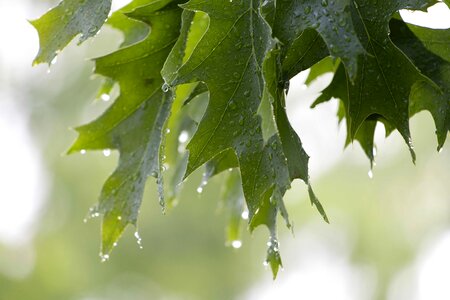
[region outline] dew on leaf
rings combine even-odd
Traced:
[[[170,90],[170,86],[166,83],[164,83],[161,88],[164,93],[166,93]]]
[[[105,93],[103,93],[100,97],[102,101],[107,102],[109,101],[111,97],[110,96],[109,94]]]
[[[105,157],[109,157],[111,154],[111,150],[109,149],[104,149],[103,152],[103,154]]]
[[[238,249],[242,247],[242,242],[239,240],[233,240],[231,244],[233,248]]]
[[[182,132],[181,130],[180,136],[179,134],[178,141],[181,143],[186,143],[188,141],[189,137],[189,135],[187,131],[183,130]]]
[[[110,256],[107,254],[100,253],[101,262],[105,262],[109,260]]]
[[[142,242],[142,240],[137,230],[134,234],[135,237],[137,241],[137,243],[140,249],[143,249]]]

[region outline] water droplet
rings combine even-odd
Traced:
[[[51,65],[55,65],[57,63],[58,59],[58,58],[56,55],[51,62]]]
[[[86,153],[86,150],[84,149],[83,149],[79,152],[83,155],[87,154]]]
[[[142,240],[137,230],[134,234],[135,237],[137,241],[137,243],[140,249],[143,249],[142,242]]]
[[[241,215],[242,219],[247,220],[248,220],[249,216],[249,212],[247,211],[243,211]]]
[[[198,187],[196,191],[197,191],[197,193],[201,194],[203,192],[203,188],[202,187]]]
[[[121,218],[123,217],[119,216],[117,218],[119,221],[123,219]]]
[[[111,154],[111,150],[109,149],[104,149],[103,152],[103,154],[105,157],[109,157]]]
[[[233,240],[231,244],[233,248],[238,249],[242,247],[242,242],[239,240]]]
[[[373,177],[373,171],[371,170],[369,170],[368,173],[369,178],[372,179]]]
[[[166,83],[165,82],[162,86],[162,90],[165,94],[166,93],[170,90],[170,86]]]
[[[103,93],[100,97],[102,101],[106,102],[110,100],[110,98],[111,98],[109,94]]]
[[[189,135],[187,131],[183,130],[180,134],[178,138],[178,140],[180,143],[184,143],[187,142],[188,138],[189,140]]]
[[[165,131],[166,134],[169,134],[171,131],[168,127]]]
[[[107,254],[100,253],[101,262],[105,262],[109,260],[110,256]]]

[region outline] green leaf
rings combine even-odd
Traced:
[[[306,29],[293,41],[291,46],[288,49],[283,61],[283,78],[287,79],[291,79],[300,72],[312,67],[329,55],[329,52],[323,40],[315,30],[310,29]]]
[[[249,212],[251,229],[260,224],[251,221],[262,214],[261,206],[275,189],[284,192],[290,185],[289,172],[279,136],[274,135],[265,142],[261,131],[261,119],[257,113],[265,87],[263,71],[263,62],[267,54],[275,45],[270,28],[259,12],[258,1],[239,2],[237,1],[225,3],[221,1],[211,1],[205,2],[194,0],[182,7],[194,11],[203,11],[209,15],[210,25],[189,59],[178,71],[175,78],[165,77],[166,81],[172,86],[185,83],[202,81],[207,85],[210,93],[209,105],[198,127],[197,131],[188,145],[189,159],[186,176],[199,167],[229,149],[233,150],[237,157],[241,173],[243,189]],[[274,224],[265,223],[273,233]],[[233,61],[233,64],[223,64],[223,59]]]
[[[411,140],[409,126],[409,98],[413,85],[420,81],[428,81],[411,62],[408,57],[393,44],[389,37],[389,21],[394,13],[401,9],[407,8],[414,9],[420,9],[429,6],[432,1],[423,1],[419,0],[409,1],[386,2],[381,6],[366,0],[355,1],[353,8],[354,22],[359,38],[367,51],[362,57],[358,65],[358,73],[354,84],[347,78],[348,98],[347,115],[349,132],[351,140],[355,139],[358,130],[366,120],[374,117],[381,116],[392,126],[398,130],[409,146],[413,161],[415,157]]]
[[[124,39],[122,42],[121,47],[129,46],[142,40],[149,34],[150,30],[148,25],[138,20],[129,17],[125,14],[132,11],[141,6],[149,4],[150,0],[134,0],[119,10],[114,12],[107,20],[106,24],[120,31],[123,35]]]
[[[342,121],[345,117],[347,126],[347,132],[346,147],[352,142],[352,137],[350,129],[348,114],[349,103],[348,90],[348,83],[344,67],[340,64],[339,64],[331,84],[324,90],[319,98],[313,103],[312,108],[321,103],[328,101],[333,98],[341,99],[341,104],[338,113],[339,121]],[[354,139],[358,141],[368,158],[369,158],[371,167],[373,167],[375,156],[374,150],[375,146],[374,141],[374,136],[378,117],[373,116],[365,120],[360,127],[354,138]]]
[[[226,230],[226,245],[235,247],[236,248],[240,248],[242,236],[241,238],[244,221],[242,217],[245,207],[244,195],[242,190],[242,186],[240,176],[238,169],[233,169],[227,173],[221,193],[221,200],[227,211],[228,219]]]
[[[305,79],[305,84],[309,84],[315,80],[319,77],[327,73],[335,73],[340,63],[340,61],[338,60],[334,60],[330,57],[326,57],[320,61],[310,68],[310,71],[306,80]]]
[[[59,52],[76,36],[81,33],[79,44],[96,34],[106,20],[111,7],[111,0],[64,0],[57,6],[49,11],[40,18],[30,22],[39,33],[40,47],[38,54],[33,63],[35,65],[41,63],[46,63],[50,64]]]
[[[136,225],[146,180],[153,175],[158,184],[160,202],[164,209],[176,205],[183,180],[204,164],[205,171],[199,192],[211,177],[221,174],[224,183],[220,198],[228,216],[227,243],[238,247],[243,225],[242,212],[249,210],[249,231],[261,225],[266,226],[270,234],[265,264],[271,267],[274,279],[282,265],[277,238],[277,219],[280,214],[288,228],[292,227],[283,199],[293,180],[299,179],[305,182],[311,202],[328,223],[328,218],[311,185],[308,167],[309,158],[299,137],[287,118],[285,99],[289,89],[289,80],[302,71],[311,68],[307,83],[327,72],[335,72],[333,80],[312,106],[334,98],[341,99],[337,116],[347,124],[347,145],[357,140],[373,165],[374,157],[374,135],[377,124],[383,123],[387,135],[397,129],[408,144],[414,159],[409,129],[409,118],[421,110],[429,110],[437,127],[438,149],[442,149],[450,128],[450,31],[429,29],[407,24],[399,19],[398,11],[402,9],[424,9],[438,2],[434,0],[283,0],[249,1],[193,0],[181,5],[184,0],[135,0],[110,16],[107,24],[124,34],[120,50],[95,60],[95,72],[105,78],[97,97],[106,99],[116,85],[120,88],[120,95],[100,117],[89,124],[77,128],[79,135],[68,153],[89,150],[118,150],[120,154],[119,165],[105,183],[98,204],[91,212],[94,216],[102,214],[102,258],[106,259],[128,224]],[[110,0],[65,0],[33,23],[38,31],[41,45],[35,64],[52,60],[76,35],[81,34],[80,42],[96,34],[107,18],[111,4]]]
[[[442,149],[450,129],[450,34],[450,30],[440,30],[418,27],[420,26],[408,25],[399,20],[391,20],[391,37],[396,45],[405,53],[422,72],[422,73],[430,78],[437,86],[424,82],[417,84],[414,88],[411,94],[410,112],[411,116],[423,110],[428,110],[432,115],[436,125],[438,141],[438,151]]]
[[[69,151],[70,153],[83,150],[116,149],[120,152],[119,166],[108,179],[103,188],[97,210],[103,215],[103,233],[102,254],[108,256],[127,224],[136,224],[146,180],[149,176],[156,177],[161,184],[162,167],[160,149],[164,125],[169,115],[173,97],[171,92],[164,93],[161,88],[164,82],[159,73],[179,34],[181,10],[169,1],[154,0],[128,14],[129,17],[139,20],[151,26],[151,34],[143,41],[96,60],[96,72],[119,83],[121,94],[110,108],[99,118],[91,123],[78,128],[79,137]]]
[[[319,50],[310,51],[315,48],[322,49],[321,40],[317,34],[318,33],[326,44],[331,56],[341,58],[349,73],[351,78],[355,80],[357,69],[357,58],[365,52],[355,32],[350,11],[351,0],[330,1],[332,0],[284,0],[276,2],[276,15],[274,25],[274,34],[287,48],[294,47],[296,52],[290,54],[288,51],[288,58],[297,54],[298,59],[293,60],[303,60],[305,53],[310,52],[317,57],[313,64],[321,60],[325,50]],[[308,29],[312,29],[317,32],[303,32]],[[307,42],[301,42],[304,38]],[[297,71],[302,71],[298,67]]]
[[[263,194],[274,184],[284,187],[289,185],[286,163],[275,164],[279,161],[284,162],[284,157],[281,151],[276,136],[264,145],[261,130],[261,121],[257,114],[264,87],[264,80],[262,72],[262,63],[267,53],[274,45],[270,28],[259,13],[258,2],[253,0],[247,3],[232,2],[226,3],[226,7],[222,7],[223,2],[218,1],[203,2],[194,0],[183,6],[185,9],[203,11],[210,16],[210,26],[190,58],[179,70],[176,79],[165,78],[171,86],[183,83],[202,81],[206,83],[210,92],[209,105],[195,135],[187,147],[190,155],[187,171],[187,175],[225,150],[231,148],[236,152],[240,166],[245,194],[251,217],[256,213]],[[226,65],[221,63],[227,56],[236,62]],[[281,172],[275,172],[279,167]]]

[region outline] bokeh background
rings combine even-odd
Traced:
[[[64,153],[76,136],[71,127],[88,122],[103,112],[110,102],[94,100],[101,79],[91,77],[93,65],[88,59],[108,53],[120,44],[121,34],[105,27],[98,36],[79,47],[72,43],[59,57],[57,63],[48,70],[46,66],[30,67],[38,48],[37,34],[27,20],[37,18],[57,1],[0,1],[0,299],[78,299],[82,300],[173,299],[302,299],[408,300],[450,299],[450,145],[446,145],[441,153],[436,152],[437,145],[432,118],[428,113],[420,113],[411,120],[413,138],[418,158],[416,165],[412,164],[407,148],[397,133],[385,140],[382,127],[377,133],[377,164],[370,179],[369,163],[357,143],[344,150],[345,128],[336,121],[337,100],[310,110],[309,105],[331,79],[330,73],[305,86],[306,71],[292,81],[287,113],[311,157],[310,167],[313,184],[331,220],[330,225],[324,223],[316,211],[310,207],[305,186],[297,181],[285,198],[295,228],[293,234],[280,226],[281,252],[285,268],[274,282],[263,264],[267,232],[262,227],[252,234],[244,233],[240,250],[225,246],[225,216],[219,208],[216,192],[221,184],[220,176],[211,180],[200,196],[196,191],[201,179],[201,170],[189,179],[183,189],[179,205],[163,216],[158,205],[154,182],[149,180],[138,228],[129,228],[108,262],[101,263],[99,258],[100,224],[98,219],[82,222],[88,210],[96,201],[103,182],[116,166],[118,153],[105,156],[102,152],[65,156]],[[401,12],[408,21],[437,28],[450,28],[450,11],[441,3],[426,13]],[[138,229],[142,238],[143,250],[138,246],[134,233]],[[116,9],[128,1],[113,1]]]

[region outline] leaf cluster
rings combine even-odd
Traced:
[[[120,151],[118,167],[104,184],[99,202],[92,210],[93,215],[102,214],[102,257],[107,258],[128,224],[136,225],[147,177],[155,177],[159,187],[159,201],[164,210],[175,205],[182,182],[198,168],[205,166],[204,178],[199,193],[211,177],[223,172],[223,188],[221,198],[229,216],[228,243],[237,242],[248,211],[248,226],[251,231],[262,224],[268,227],[270,236],[266,260],[275,277],[282,263],[277,240],[277,216],[281,214],[287,226],[292,227],[282,199],[294,179],[300,179],[307,185],[312,205],[316,206],[323,218],[328,221],[324,210],[312,189],[308,173],[308,157],[297,134],[291,126],[286,113],[285,100],[290,80],[301,71],[311,68],[309,82],[326,72],[334,72],[334,79],[313,105],[335,98],[340,99],[339,119],[347,122],[348,142],[359,142],[372,163],[374,159],[374,131],[382,123],[388,135],[395,130],[401,134],[415,159],[408,119],[421,110],[429,110],[436,124],[438,149],[442,149],[450,127],[450,31],[425,28],[405,23],[397,14],[400,9],[425,10],[438,1],[434,0],[192,0],[136,0],[108,17],[112,0],[65,0],[33,23],[39,33],[41,47],[35,63],[49,62],[77,35],[81,34],[80,42],[96,34],[104,22],[122,32],[125,38],[119,50],[95,60],[95,73],[106,78],[99,95],[108,95],[116,83],[120,88],[120,94],[109,108],[97,119],[76,129],[79,135],[68,152],[111,149]]]

